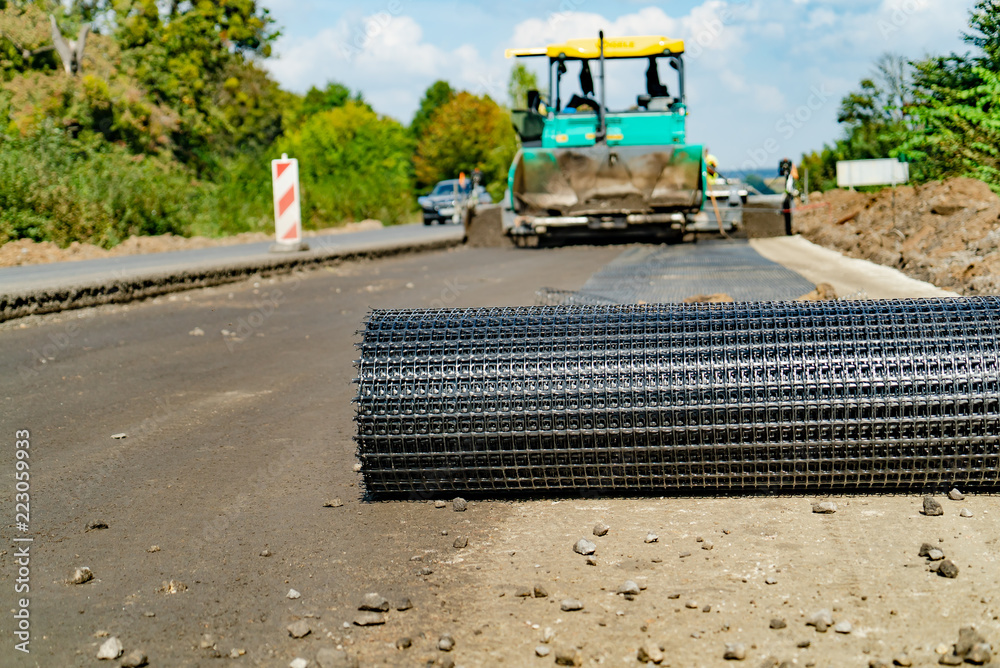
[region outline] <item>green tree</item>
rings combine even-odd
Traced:
[[[305,120],[301,128],[279,140],[277,149],[299,159],[304,209],[304,221],[313,227],[320,227],[348,220],[379,219],[386,223],[402,222],[413,210],[411,159],[413,149],[412,140],[404,127],[393,119],[379,116],[361,102],[349,101],[344,106],[318,113]]]
[[[975,67],[973,73],[982,81],[978,85],[963,89],[954,89],[937,86],[921,97],[914,111],[917,122],[917,129],[903,147],[905,153],[924,167],[921,180],[954,176],[972,176],[989,184],[995,191],[1000,192],[1000,74],[983,67]]]
[[[977,48],[981,53],[975,60],[978,65],[995,72],[1000,70],[1000,3],[996,0],[979,0],[970,12],[969,24],[971,31],[962,35],[965,42]]]
[[[270,56],[272,42],[278,37],[267,9],[261,8],[256,0],[238,0],[159,3],[155,0],[112,0],[116,39],[122,51],[123,67],[151,96],[176,112],[179,118],[177,130],[172,135],[174,149],[182,159],[199,167],[211,166],[215,154],[237,150],[236,138],[217,102],[219,92],[230,80],[230,69],[233,64]]]
[[[914,126],[912,115],[915,99],[914,66],[903,57],[895,54],[885,54],[876,61],[871,75],[862,80],[858,90],[853,91],[842,99],[837,118],[844,128],[844,135],[833,144],[803,156],[802,167],[809,170],[810,186],[824,191],[836,186],[836,163],[841,160],[875,159],[899,156]]]
[[[516,61],[512,68],[509,79],[508,86],[508,92],[509,100],[512,109],[525,109],[527,106],[527,93],[531,90],[539,90],[537,78],[534,72],[527,69],[520,61]]]
[[[455,92],[446,81],[440,80],[433,83],[424,93],[419,104],[419,107],[410,125],[410,130],[414,138],[419,140],[422,136],[435,111],[455,98]]]
[[[419,141],[414,159],[418,184],[430,185],[440,180],[457,176],[461,172],[470,173],[475,167],[482,171],[485,183],[492,197],[496,200],[502,196],[509,167],[517,148],[517,140],[508,111],[502,108],[487,96],[479,97],[463,91],[435,112],[425,132]]]

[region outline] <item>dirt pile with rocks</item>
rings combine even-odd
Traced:
[[[221,238],[186,237],[169,234],[153,236],[131,236],[120,244],[110,249],[87,243],[74,242],[64,249],[52,242],[38,242],[28,239],[21,239],[0,245],[0,267],[96,259],[129,255],[165,252],[270,241],[274,239],[273,234],[261,232],[249,232]],[[348,223],[340,227],[303,231],[303,236],[307,238],[324,235],[362,231],[381,228],[381,221],[370,220]]]
[[[892,189],[887,189],[875,194],[838,190],[812,195],[811,204],[827,205],[796,215],[794,231],[815,243],[838,250],[850,256],[897,268],[912,277],[964,295],[1000,294],[1000,198],[983,182],[968,178],[958,178],[914,187],[896,188],[894,204]]]

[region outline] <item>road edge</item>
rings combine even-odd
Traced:
[[[327,252],[310,252],[242,262],[235,262],[183,271],[155,272],[125,277],[109,283],[91,282],[62,287],[0,294],[0,323],[33,315],[40,315],[113,303],[125,303],[185,290],[215,286],[239,281],[253,275],[269,276],[290,273],[298,269],[335,264],[351,260],[380,258],[411,253],[438,250],[459,246],[464,242],[460,238],[410,242],[355,250],[331,250]]]

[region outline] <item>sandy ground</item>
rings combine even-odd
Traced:
[[[97,651],[110,635],[121,639],[126,654],[140,649],[154,666],[230,666],[349,665],[327,659],[338,650],[368,665],[552,666],[559,654],[582,665],[635,665],[642,645],[663,646],[662,665],[687,666],[865,666],[907,652],[915,666],[937,665],[939,645],[949,648],[962,626],[973,625],[1000,649],[1000,586],[997,561],[1000,520],[991,496],[942,501],[944,517],[920,515],[921,495],[837,496],[837,514],[812,514],[810,495],[709,498],[590,498],[475,501],[462,513],[424,499],[370,503],[360,498],[353,446],[354,343],[368,308],[531,304],[539,286],[573,290],[623,250],[620,246],[540,249],[461,249],[334,266],[295,275],[182,293],[143,302],[25,319],[0,325],[0,434],[31,430],[31,526],[24,535],[8,524],[1,528],[0,581],[5,611],[16,609],[14,536],[31,535],[31,655],[15,653],[9,635],[0,650],[0,664],[15,666],[98,666]],[[367,591],[414,604],[406,611],[389,610],[381,626],[356,626],[357,606]],[[939,547],[961,569],[956,579],[940,578],[917,553],[924,541]],[[850,633],[818,632],[804,621],[824,607],[836,622],[850,622]],[[597,543],[592,566],[572,548],[580,537]],[[90,583],[72,586],[65,581],[83,564],[96,575]],[[834,266],[831,276],[879,289],[870,276],[844,277],[845,267]],[[3,463],[8,489],[13,486],[14,447],[5,447]],[[628,579],[644,588],[633,601],[615,593]],[[742,643],[745,661],[726,661],[726,644]],[[288,626],[303,621],[309,635],[292,639]],[[443,634],[455,638],[452,652],[437,649]],[[584,605],[578,612],[559,609],[569,597]],[[591,534],[598,521],[611,527],[603,538]],[[516,595],[537,585],[545,597]],[[88,530],[98,519],[109,528]],[[787,626],[769,629],[775,617]]]

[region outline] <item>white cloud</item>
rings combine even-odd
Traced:
[[[276,78],[289,88],[301,92],[312,86],[323,86],[327,81],[335,80],[364,93],[365,98],[376,110],[408,123],[424,90],[436,79],[447,79],[454,86],[494,96],[505,94],[505,78],[485,64],[478,50],[470,44],[447,50],[425,41],[420,24],[413,17],[383,13],[368,16],[355,23],[344,20],[306,40],[282,39],[277,46],[278,57],[269,63],[269,68]]]

